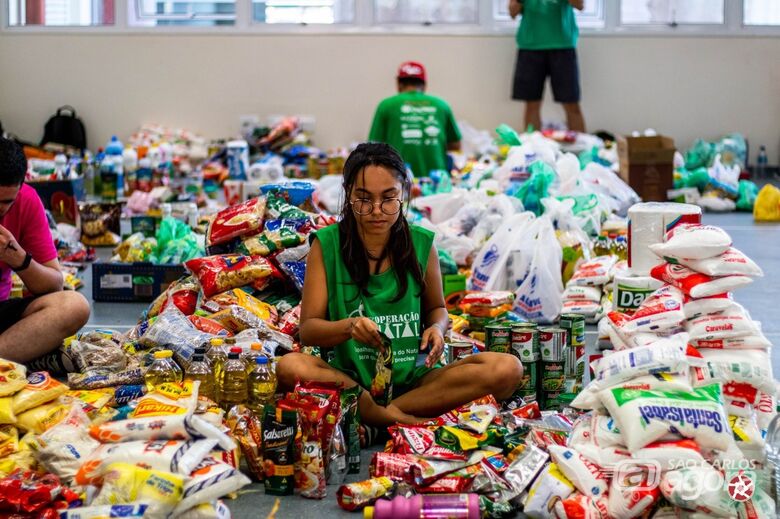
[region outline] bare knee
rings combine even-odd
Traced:
[[[30,306],[25,314],[26,317],[31,313],[42,312],[46,312],[46,315],[56,319],[57,323],[61,325],[67,335],[71,335],[75,333],[85,325],[89,319],[90,313],[90,307],[85,297],[74,291],[60,291],[43,296],[35,300]]]
[[[489,382],[491,386],[491,392],[496,398],[501,399],[509,397],[515,390],[520,383],[523,375],[523,369],[521,364],[517,358],[512,355],[501,353],[490,353],[490,357],[485,359],[490,373]]]
[[[66,315],[70,316],[71,324],[75,328],[74,332],[81,328],[86,324],[90,317],[91,309],[89,304],[85,297],[78,293],[73,291],[62,291],[63,305],[66,309]]]
[[[307,379],[307,373],[313,359],[311,355],[296,352],[292,352],[282,356],[278,361],[276,369],[278,379],[282,386],[291,388],[295,386],[298,381]]]

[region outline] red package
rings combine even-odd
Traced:
[[[52,474],[40,475],[30,471],[25,472],[20,469],[0,480],[0,516],[11,516],[32,514],[36,517],[51,518],[59,517],[55,510],[68,508],[69,504],[78,501],[79,497],[76,493],[61,485],[58,477]]]
[[[439,479],[427,486],[417,487],[417,492],[421,494],[459,494],[467,491],[471,484],[473,477],[469,477],[449,474]]]
[[[211,319],[204,317],[193,315],[188,316],[188,318],[197,329],[203,332],[213,335],[228,336],[228,337],[233,336],[233,333],[226,329],[219,323]]]
[[[293,337],[297,336],[299,331],[300,319],[301,305],[299,304],[292,309],[285,313],[279,321],[278,325],[281,332]]]
[[[297,385],[292,398],[302,398],[304,397],[315,398],[318,403],[324,410],[324,416],[319,422],[319,433],[322,440],[322,446],[325,451],[329,451],[335,428],[341,418],[341,412],[340,391],[337,385],[319,382],[305,382]],[[329,460],[329,456],[326,456],[326,465]]]
[[[524,405],[518,408],[511,411],[512,415],[520,418],[537,420],[543,418],[538,403],[534,401]]]
[[[262,257],[254,257],[235,254],[228,254],[196,258],[186,262],[185,266],[198,280],[206,298],[210,298],[217,294],[234,288],[238,288],[249,285],[258,280],[272,275],[274,270],[269,261]]]
[[[383,476],[388,477],[394,480],[405,480],[409,478],[411,468],[415,463],[418,457],[411,455],[383,452],[375,452],[372,457],[369,468],[369,473],[371,477],[379,477]]]
[[[430,428],[423,426],[412,425],[408,426],[402,425],[395,425],[388,428],[392,439],[393,447],[393,451],[397,453],[410,454],[432,459],[445,460],[464,460],[468,458],[468,453],[456,452],[451,449],[436,442],[436,433]]]
[[[302,497],[320,499],[326,497],[326,478],[323,443],[319,433],[327,408],[322,406],[315,402],[309,402],[302,400],[282,399],[277,406],[282,409],[297,411],[300,422],[302,435],[300,448],[296,449],[295,472],[295,487]]]
[[[491,306],[495,307],[508,304],[512,304],[514,300],[514,294],[509,291],[490,291],[488,292],[471,292],[466,294],[463,298],[460,303],[461,308],[467,307],[473,305]]]
[[[266,204],[265,198],[259,197],[248,200],[244,203],[228,207],[217,213],[208,228],[206,238],[208,246],[226,243],[237,237],[253,235],[262,231]]]

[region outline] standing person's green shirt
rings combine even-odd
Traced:
[[[575,17],[574,11],[568,0],[524,0],[522,4],[523,8],[521,21],[516,34],[517,49],[534,50],[561,49],[568,49],[576,47],[579,32]]]
[[[432,170],[447,170],[447,154],[448,144],[460,141],[461,135],[451,109],[444,100],[420,91],[407,91],[385,99],[378,106],[374,117],[369,136],[370,141],[383,142],[391,145],[399,152],[416,177],[428,176]]]

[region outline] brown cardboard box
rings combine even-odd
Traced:
[[[676,149],[672,138],[660,135],[649,137],[618,137],[617,141],[620,168],[619,175],[645,201],[666,201],[666,194],[673,186],[673,164],[674,154]]]

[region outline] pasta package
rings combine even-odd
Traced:
[[[185,267],[198,279],[205,297],[210,298],[224,291],[249,285],[258,280],[273,275],[274,269],[269,261],[262,257],[255,257],[236,254],[224,254],[193,259],[185,263]]]

